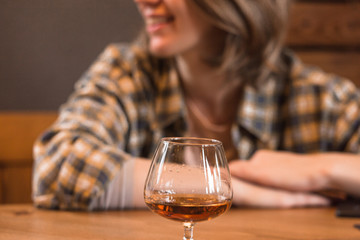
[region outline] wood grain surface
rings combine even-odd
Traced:
[[[119,240],[123,239],[144,240],[161,240],[182,239],[183,230],[180,222],[168,220],[147,210],[129,211],[85,212],[71,212],[42,210],[36,209],[29,205],[2,205],[0,209],[0,240],[23,240],[34,239],[39,240],[76,239],[97,239]],[[360,223],[360,219],[348,218],[335,218],[333,208],[312,209],[270,210],[232,209],[223,215],[210,221],[195,224],[194,235],[196,240],[222,239],[227,240],[256,240],[260,239],[277,240],[360,240],[360,231],[354,227],[355,223]]]

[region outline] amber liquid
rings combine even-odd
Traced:
[[[155,194],[148,198],[145,198],[145,202],[150,209],[156,213],[164,217],[174,220],[185,222],[197,222],[202,221],[209,220],[222,214],[228,210],[231,205],[231,201],[228,199],[222,198],[215,195],[201,194],[175,194],[167,195]]]

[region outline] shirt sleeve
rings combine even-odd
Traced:
[[[92,199],[90,204],[89,209],[95,209],[93,210],[99,209],[103,210],[120,209],[130,209],[134,207],[133,200],[133,188],[134,180],[133,182],[134,170],[134,163],[135,159],[133,159],[125,162],[120,170],[109,184],[109,185],[103,194],[98,198]]]
[[[354,153],[360,153],[360,93],[356,86],[351,82],[347,80],[338,78],[334,80],[331,87],[333,90],[332,94],[333,98],[332,108],[334,109],[333,114],[335,121],[334,135],[333,142],[336,143],[336,150]]]
[[[121,61],[121,53],[115,46],[111,45],[104,51],[76,85],[75,91],[69,99],[67,103],[62,106],[58,119],[34,144],[33,200],[36,206],[45,208],[76,209],[89,209],[107,206],[116,207],[112,204],[95,204],[94,201],[100,201],[109,185],[113,180],[122,182],[126,185],[125,180],[119,175],[124,164],[133,158],[126,151],[132,111],[137,108],[128,99],[132,89],[131,81],[123,85],[128,87],[121,88],[117,82],[129,80],[129,64]]]

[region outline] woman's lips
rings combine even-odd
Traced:
[[[165,27],[170,23],[174,21],[174,17],[170,16],[150,16],[145,18],[145,22],[147,30],[149,33],[153,33]]]

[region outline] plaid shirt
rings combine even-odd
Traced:
[[[75,209],[87,209],[92,200],[102,195],[108,184],[119,171],[123,163],[133,157],[150,157],[160,139],[166,136],[182,136],[186,133],[185,108],[178,78],[173,68],[151,58],[140,48],[134,45],[113,44],[108,46],[75,86],[75,91],[61,108],[60,114],[57,120],[36,142],[34,148],[35,162],[34,166],[33,189],[35,205],[48,208]],[[289,76],[283,79],[271,75],[259,90],[246,85],[242,103],[238,110],[237,119],[232,132],[240,159],[249,159],[257,149],[285,150],[300,153],[307,153],[333,151],[360,152],[360,100],[359,92],[352,82],[304,65],[289,52],[284,51],[284,55],[289,65]]]

